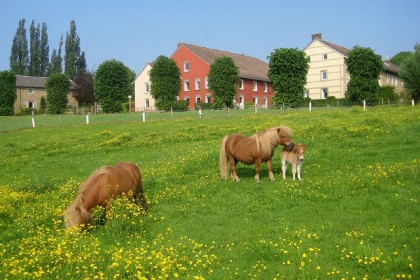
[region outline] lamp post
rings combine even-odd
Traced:
[[[130,95],[128,95],[129,101],[129,112],[131,112],[131,100],[132,96]]]

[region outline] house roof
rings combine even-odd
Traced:
[[[46,80],[48,78],[44,77],[36,77],[30,76],[16,75],[16,85],[17,87],[36,88],[45,88]]]
[[[350,50],[346,48],[332,43],[324,40],[318,40],[334,50],[338,52],[347,57]]]
[[[33,88],[45,88],[47,77],[36,77],[32,76],[16,75],[16,87]],[[71,80],[70,81],[71,84],[70,89],[75,89],[77,85]]]
[[[269,69],[269,65],[263,61],[259,59],[245,55],[228,52],[194,45],[185,43],[181,43],[180,45],[183,45],[210,65],[213,63],[216,58],[223,56],[227,56],[232,58],[239,69],[239,77],[244,78],[265,81],[269,82],[270,81],[267,75]]]
[[[398,73],[400,72],[400,68],[398,66],[394,64],[389,60],[385,60],[384,62],[383,60],[384,66],[384,70],[387,71],[395,73],[399,74]]]

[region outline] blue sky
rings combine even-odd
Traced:
[[[401,51],[412,51],[416,42],[420,43],[420,1],[414,0],[248,0],[114,0],[0,0],[0,71],[9,69],[9,59],[12,42],[20,19],[25,18],[28,41],[31,21],[47,24],[48,30],[50,53],[56,48],[61,34],[65,37],[70,27],[70,21],[75,20],[78,34],[81,40],[81,48],[86,54],[88,69],[94,70],[103,62],[110,59],[119,60],[138,74],[146,64],[160,55],[171,56],[179,42],[183,42],[238,53],[243,53],[267,61],[267,57],[275,48],[298,48],[302,50],[310,43],[312,33],[323,33],[323,39],[350,49],[356,45],[371,48],[385,59],[386,55],[391,57]]]

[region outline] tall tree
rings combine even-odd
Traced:
[[[239,70],[234,61],[231,57],[226,56],[222,56],[215,59],[214,61],[210,66],[208,81],[209,89],[213,92],[214,104],[216,107],[220,107],[224,106],[228,108],[232,108],[234,106],[233,101],[237,92],[237,85],[239,77]]]
[[[30,57],[28,70],[28,74],[31,76],[41,76],[40,69],[40,44],[41,46],[40,37],[40,27],[39,23],[36,27],[34,20],[33,19],[30,28]]]
[[[375,53],[371,48],[364,48],[356,45],[349,53],[346,61],[347,69],[350,75],[350,80],[347,87],[346,95],[350,102],[361,102],[365,100],[369,102],[373,102],[377,100],[377,92],[379,88],[379,84],[378,80],[379,76],[383,70],[383,63],[381,57]]]
[[[127,102],[128,98],[134,91],[132,84],[134,77],[134,73],[120,61],[114,60],[110,60],[102,63],[98,68],[95,74],[94,81],[94,93],[95,97],[99,102],[102,108],[105,113],[113,113],[122,111],[122,103]]]
[[[86,64],[85,55],[83,51],[81,54],[80,45],[80,39],[76,31],[76,25],[73,19],[70,24],[70,32],[68,32],[66,36],[65,51],[64,59],[65,63],[64,73],[68,75],[72,80],[76,76],[82,74],[86,72]]]
[[[9,71],[3,71],[1,72],[0,73],[0,116],[9,115],[13,115],[14,111],[14,103],[16,99],[16,77],[14,73]]]
[[[405,59],[406,59],[413,53],[408,51],[407,51],[404,51],[400,52],[391,58],[390,61],[394,64],[398,66],[401,66]]]
[[[52,53],[51,60],[48,71],[48,76],[49,76],[53,74],[62,73],[62,58],[61,54],[63,42],[63,36],[61,35],[58,48],[58,50],[57,52],[55,48]]]
[[[74,91],[73,95],[75,99],[80,103],[78,104],[88,104],[93,105],[95,101],[94,90],[94,80],[93,82],[94,77],[93,73],[87,72],[86,73],[79,75],[75,77],[74,82],[77,85],[75,90]]]
[[[276,49],[269,55],[269,67],[268,76],[272,82],[275,93],[274,102],[276,104],[288,103],[297,106],[301,105],[304,99],[304,91],[306,83],[306,77],[309,69],[309,65],[304,52],[297,49],[289,48],[279,48],[281,49]]]
[[[161,110],[168,110],[179,95],[179,93],[181,86],[181,76],[180,71],[176,64],[174,60],[162,55],[155,60],[155,61],[151,70],[150,69],[151,94],[156,101],[156,107]]]
[[[47,78],[46,85],[47,98],[48,108],[48,112],[54,114],[59,114],[63,113],[67,106],[68,102],[67,96],[69,92],[69,89],[71,84],[68,76],[64,74],[54,74]]]
[[[404,86],[410,93],[412,98],[419,102],[420,98],[420,45],[416,43],[415,47],[415,51],[402,63],[400,75],[404,82]]]
[[[42,26],[41,30],[40,47],[40,76],[46,76],[48,72],[49,62],[49,45],[48,40],[47,27],[46,23],[43,23]]]
[[[20,21],[15,35],[13,41],[10,58],[10,70],[16,74],[21,75],[26,75],[28,72],[28,44],[26,36],[25,19],[20,20]]]

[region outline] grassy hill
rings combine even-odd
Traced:
[[[420,215],[420,107],[379,107],[364,111],[358,108],[312,111],[282,111],[201,119],[191,117],[157,121],[47,127],[0,133],[0,279],[416,279],[420,278],[420,229],[418,219]],[[293,129],[295,142],[305,142],[307,149],[302,182],[292,181],[290,171],[287,180],[281,180],[280,147],[275,153],[273,165],[277,181],[269,182],[267,168],[263,165],[260,184],[253,181],[255,167],[238,164],[239,183],[221,180],[218,167],[220,141],[224,135],[235,133],[250,135],[277,125],[286,125]],[[80,184],[94,169],[120,161],[133,161],[142,168],[144,188],[150,207],[147,215],[140,214],[140,209],[127,198],[115,199],[106,222],[99,208],[95,210],[93,222],[86,231],[75,236],[64,230],[62,214],[74,198]]]

